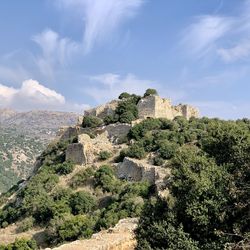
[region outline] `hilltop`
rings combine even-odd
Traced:
[[[17,241],[8,247],[14,249],[16,245],[25,245],[32,249],[36,249],[36,244],[44,248],[66,244],[57,249],[88,248],[94,241],[96,249],[121,249],[185,249],[236,249],[249,243],[249,208],[250,202],[248,193],[250,164],[250,121],[246,119],[235,121],[225,121],[217,119],[199,118],[197,109],[188,105],[172,106],[170,100],[159,97],[156,90],[148,89],[142,97],[132,94],[122,93],[118,99],[85,112],[81,120],[74,126],[65,127],[60,130],[57,137],[38,158],[34,171],[28,179],[1,196],[2,210],[0,210],[1,239],[5,244],[14,242],[16,238],[25,236],[27,240]],[[131,232],[126,231],[126,239],[122,237],[122,226],[125,218],[132,218],[127,220],[128,228],[132,227],[136,237],[136,243]],[[109,244],[103,244],[102,239],[113,239]],[[134,224],[139,217],[138,227]],[[69,244],[65,243],[81,239]],[[102,231],[113,227],[107,231]]]
[[[75,124],[77,119],[77,114],[64,112],[38,111],[20,112],[10,109],[0,109],[0,184],[0,193],[8,190],[12,186],[22,179],[26,179],[30,174],[32,172],[36,157],[39,156],[51,140],[54,139],[59,128],[64,125],[66,126]]]

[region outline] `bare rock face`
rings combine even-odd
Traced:
[[[120,178],[129,180],[134,181],[148,181],[152,184],[156,184],[157,187],[162,188],[160,187],[164,185],[164,179],[170,174],[169,169],[163,168],[164,167],[154,166],[149,164],[142,160],[138,160],[127,157],[126,156],[121,164],[120,162],[117,166],[117,176]]]
[[[136,242],[134,232],[137,226],[138,222],[138,218],[129,218],[120,220],[116,226],[107,230],[103,231],[93,235],[91,239],[82,240],[78,240],[71,243],[65,244],[53,249],[56,250],[134,250],[136,246]]]
[[[198,109],[189,105],[183,105],[181,104],[177,106],[172,106],[170,99],[161,98],[161,97],[155,95],[151,95],[141,99],[137,105],[139,114],[139,119],[154,118],[166,118],[171,120],[178,116],[183,116],[188,119],[192,117],[198,117],[199,113]]]

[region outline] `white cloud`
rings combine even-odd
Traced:
[[[34,80],[30,79],[23,82],[20,88],[16,88],[10,87],[0,84],[0,108],[9,107],[20,110],[32,110],[36,109],[51,110],[77,111],[83,111],[84,108],[88,107],[88,105],[79,105],[74,103],[66,102],[65,97],[59,93],[46,87],[42,85],[38,82]]]
[[[102,103],[118,97],[120,93],[125,92],[133,93],[138,94],[143,94],[147,88],[157,88],[157,84],[150,80],[146,80],[138,79],[135,75],[129,74],[123,77],[117,74],[108,73],[103,75],[92,76],[88,77],[91,82],[92,80],[92,87],[84,89],[84,92],[95,99],[98,103]]]
[[[42,32],[36,35],[31,39],[38,44],[42,50],[42,55],[37,57],[37,64],[41,71],[44,75],[48,75],[53,78],[54,68],[58,65],[63,66],[67,64],[70,60],[73,55],[79,50],[79,44],[75,42],[68,38],[60,38],[59,34],[50,29],[47,29]]]
[[[249,57],[250,55],[250,40],[245,40],[247,41],[243,41],[233,47],[228,49],[222,48],[218,49],[217,52],[220,57],[226,62],[230,63],[240,59],[244,59]]]
[[[110,0],[106,1],[102,0],[57,0],[58,5],[63,8],[72,10],[80,15],[84,22],[84,30],[83,41],[84,49],[86,53],[90,51],[96,43],[100,42],[104,40],[108,37],[121,25],[123,21],[133,16],[145,0]]]
[[[204,56],[209,50],[213,48],[215,42],[226,34],[230,29],[233,23],[231,18],[219,16],[208,15],[204,16],[196,17],[194,22],[185,30],[184,35],[182,41],[182,45],[183,45],[189,48],[189,52],[191,50],[192,54],[196,55],[200,57]]]
[[[200,58],[213,54],[219,56],[223,61],[228,62],[233,62],[237,60],[246,58],[250,56],[250,47],[249,43],[250,39],[250,0],[244,0],[240,6],[237,15],[224,15],[224,16],[216,14],[210,15],[197,16],[191,24],[187,27],[183,33],[183,37],[181,43],[192,56],[196,56]],[[233,46],[228,48],[228,44],[233,44]]]

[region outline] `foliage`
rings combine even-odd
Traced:
[[[95,116],[84,116],[82,124],[83,129],[84,128],[95,128],[101,126],[103,123],[102,119],[99,118]]]
[[[144,97],[146,97],[152,95],[158,95],[157,90],[155,89],[149,89],[151,88],[147,89],[145,93],[144,92]]]
[[[120,94],[118,98],[119,99],[126,99],[132,96],[129,94],[130,93],[124,92]]]
[[[94,176],[94,171],[93,169],[89,167],[90,168],[83,169],[76,173],[72,178],[70,182],[70,186],[73,188],[75,188],[85,185],[90,178]]]
[[[34,225],[34,218],[32,217],[28,217],[26,218],[20,222],[20,224],[18,228],[18,232],[24,232],[30,230]]]
[[[94,180],[95,184],[96,187],[100,187],[103,191],[108,192],[115,193],[113,192],[118,192],[120,187],[120,181],[114,176],[114,172],[112,168],[108,165],[103,165],[97,170],[94,176]]]
[[[15,242],[7,245],[0,245],[0,250],[37,250],[38,248],[36,242],[33,240],[20,239],[16,239]]]
[[[60,243],[66,241],[71,241],[75,240],[80,237],[88,238],[92,235],[94,223],[93,220],[85,215],[75,215],[77,216],[70,215],[66,215],[63,217],[59,217],[52,219],[46,231],[47,236],[50,243]]]
[[[55,168],[57,170],[55,170],[57,174],[64,175],[66,175],[72,172],[74,168],[74,164],[70,162],[63,162],[63,163],[56,165]]]
[[[147,129],[145,124],[133,126],[129,136],[139,142],[152,152],[157,153],[156,157],[163,157],[168,160],[168,166],[171,166],[172,177],[169,186],[170,194],[166,201],[156,200],[149,202],[143,211],[137,232],[138,249],[223,249],[227,246],[234,246],[243,244],[250,229],[250,219],[248,213],[250,209],[249,191],[250,149],[250,128],[248,120],[228,121],[207,118],[186,120],[178,116],[173,122],[168,122],[160,120],[161,126],[156,132],[153,127]],[[151,140],[153,146],[149,147]]]
[[[96,205],[97,205],[96,202],[95,198],[90,194],[86,192],[82,191],[80,191],[73,194],[70,199],[70,206],[74,215],[87,213],[93,210]]]
[[[104,151],[106,150],[102,151],[99,153],[99,159],[103,161],[104,160],[105,160],[109,159],[112,155],[112,153],[108,151]]]

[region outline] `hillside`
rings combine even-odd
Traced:
[[[71,125],[75,123],[77,118],[77,114],[62,112],[36,111],[24,112],[19,112],[8,109],[2,109],[0,112],[0,193],[8,190],[13,185],[17,183],[20,179],[27,178],[31,172],[36,158],[45,148],[48,143],[54,138],[58,129],[65,125]]]
[[[5,244],[2,249],[16,249],[20,246],[32,249],[63,246],[58,249],[74,249],[74,245],[80,249],[84,246],[89,246],[89,242],[95,242],[96,249],[123,249],[111,244],[116,241],[113,229],[105,230],[112,227],[119,228],[123,219],[128,218],[135,222],[139,218],[138,226],[135,230],[136,241],[128,249],[146,250],[155,249],[186,249],[191,250],[246,249],[250,241],[250,202],[249,198],[250,174],[250,121],[246,119],[234,121],[225,121],[217,119],[199,118],[197,109],[188,105],[172,106],[170,100],[158,97],[156,90],[148,89],[143,97],[123,92],[118,99],[85,112],[82,123],[64,129],[39,157],[34,175],[24,182],[13,188],[1,196],[0,225],[0,241]],[[104,238],[113,240],[108,244],[102,244]],[[117,237],[122,237],[122,234],[118,232]],[[25,237],[26,239],[15,239]]]

